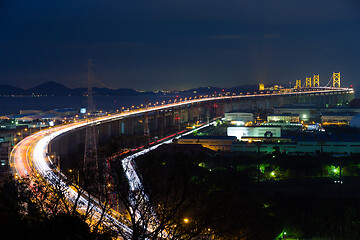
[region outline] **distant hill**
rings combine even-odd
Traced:
[[[257,92],[259,88],[258,84],[255,84],[251,85],[241,85],[229,88],[224,88],[214,87],[208,86],[210,87],[201,87],[183,91],[179,93],[194,93],[202,95],[209,95],[211,94],[223,92],[223,91],[226,92],[236,93],[236,94],[249,92],[254,93],[252,92]]]
[[[119,96],[131,96],[140,95],[141,93],[133,89],[126,88],[114,89],[116,90],[105,88],[94,88],[94,92],[95,92],[99,95]]]
[[[61,84],[51,81],[39,85],[33,88],[27,89],[26,91],[27,95],[39,95],[58,96],[62,96],[71,95],[71,89]]]
[[[223,90],[221,89],[223,88],[214,87],[208,86],[210,87],[201,87],[188,90],[181,91],[180,93],[195,93],[199,95],[208,95],[216,93],[214,92],[218,93]]]
[[[24,89],[23,89],[6,84],[0,84],[0,96],[3,95],[24,95],[26,94]]]
[[[133,89],[123,88],[118,89],[98,88],[93,88],[93,94],[96,96],[136,96],[142,94],[142,93],[137,91]],[[78,96],[85,95],[87,92],[87,88],[75,88],[77,89],[72,89],[71,94],[73,96]]]
[[[226,90],[229,92],[236,93],[236,94],[248,92],[253,93],[253,92],[257,92],[259,89],[259,85],[257,84],[254,84],[250,85],[243,85],[232,87]]]
[[[59,83],[51,81],[39,85],[29,89],[23,89],[6,84],[0,84],[0,96],[15,95],[31,95],[64,96],[81,96],[87,94],[87,88],[78,88],[72,89],[65,86]],[[112,89],[106,88],[93,88],[93,92],[95,96],[129,96],[146,95],[155,94],[152,92],[140,92],[133,89],[127,88]]]
[[[72,89],[54,81],[50,81],[39,85],[35,87],[26,90],[9,85],[6,84],[0,85],[0,96],[9,95],[36,95],[59,96],[82,96],[87,94],[87,88],[76,88]],[[253,84],[251,85],[243,85],[227,88],[211,87],[213,86],[195,88],[187,90],[181,91],[176,91],[166,94],[180,94],[211,95],[216,93],[225,92],[237,93],[235,94],[250,92],[252,93],[258,91],[258,84]],[[142,92],[129,88],[110,89],[108,88],[93,88],[94,96],[128,96],[151,95],[155,95],[155,92]],[[163,94],[161,91],[159,94]]]

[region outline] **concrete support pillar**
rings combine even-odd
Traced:
[[[164,109],[163,114],[163,123],[162,125],[165,129],[167,125],[167,121],[166,112]]]
[[[144,136],[148,138],[150,137],[149,121],[149,118],[147,114],[145,114],[143,118],[144,135]]]
[[[155,127],[156,132],[158,129],[158,119],[159,111],[156,111],[154,115]]]
[[[134,133],[134,125],[133,121],[134,121],[133,117],[128,117],[130,118],[126,118],[125,121],[125,135],[133,135]]]

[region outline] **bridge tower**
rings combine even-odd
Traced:
[[[94,190],[95,185],[99,179],[99,173],[97,152],[96,139],[95,126],[93,121],[91,117],[95,110],[94,106],[92,89],[93,85],[93,77],[92,70],[93,64],[90,58],[88,61],[88,76],[87,109],[87,122],[91,122],[86,129],[85,147],[83,167],[84,177],[86,187],[90,188]]]
[[[333,72],[333,77],[332,75],[333,81],[333,87],[336,88],[336,87],[339,88],[341,87],[340,82],[340,72]]]
[[[264,89],[264,84],[260,83],[259,84],[259,91],[263,91],[265,88]]]
[[[301,81],[302,80],[298,79],[297,78],[295,88],[298,89],[302,88],[301,87]]]
[[[312,86],[311,81],[311,77],[306,77],[306,82],[305,83],[307,88],[310,88]]]
[[[319,75],[317,74],[315,74],[313,78],[313,87],[320,87],[319,80]]]

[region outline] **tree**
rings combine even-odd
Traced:
[[[117,198],[121,216],[126,217],[124,223],[130,227],[131,233],[125,229],[117,225],[118,233],[125,239],[157,239],[162,236],[168,239],[191,238],[199,235],[204,232],[205,226],[191,221],[183,221],[188,218],[186,211],[191,205],[190,197],[192,193],[188,187],[187,183],[178,178],[174,175],[169,181],[163,182],[159,182],[160,178],[153,177],[158,173],[152,168],[146,173],[142,175],[142,179],[146,178],[146,174],[152,173],[151,183],[146,181],[140,186],[133,189],[129,186],[125,171],[119,162],[113,162],[112,167],[113,171],[114,183],[112,190],[116,195]],[[157,188],[149,187],[150,184],[155,184]]]
[[[90,228],[87,223],[89,219],[80,214],[73,205],[65,197],[65,190],[57,184],[51,186],[46,186],[45,182],[31,178],[25,178],[16,181],[10,177],[2,186],[0,190],[0,227],[2,230],[2,235],[10,239],[33,239],[37,238],[46,239],[111,239],[111,231],[100,231],[95,227]],[[79,203],[75,203],[75,205],[79,206]]]
[[[246,175],[232,169],[216,170],[200,167],[199,163],[204,162],[209,156],[202,151],[196,152],[187,146],[168,145],[157,149],[137,159],[131,163],[136,169],[143,185],[134,187],[129,187],[126,175],[128,169],[124,169],[123,165],[120,160],[112,162],[111,167],[114,179],[113,180],[112,192],[117,196],[120,214],[128,220],[124,221],[132,231],[130,235],[122,228],[117,229],[123,237],[129,239],[157,239],[161,237],[168,239],[195,239],[215,237],[221,239],[273,239],[281,229],[276,226],[276,222],[269,214],[268,209],[263,210],[263,199],[255,200],[257,196],[245,189],[250,184],[250,180]],[[266,231],[259,231],[259,229],[266,229]]]

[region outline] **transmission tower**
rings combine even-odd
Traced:
[[[332,75],[333,81],[333,87],[336,88],[334,87],[340,88],[341,84],[340,86],[340,72],[333,72],[333,77]]]
[[[318,87],[320,86],[319,82],[320,84],[319,79],[319,75],[317,74],[315,74],[313,78],[313,87]]]
[[[88,61],[88,77],[87,112],[87,122],[89,123],[86,129],[85,149],[84,156],[84,162],[83,169],[84,173],[85,183],[93,183],[86,187],[93,188],[94,184],[98,184],[99,176],[99,172],[97,152],[96,139],[95,127],[94,122],[91,117],[95,110],[94,107],[92,88],[93,86],[93,77],[92,70],[93,64],[90,58]]]
[[[311,87],[311,77],[306,77],[306,83],[305,81],[306,87]]]

